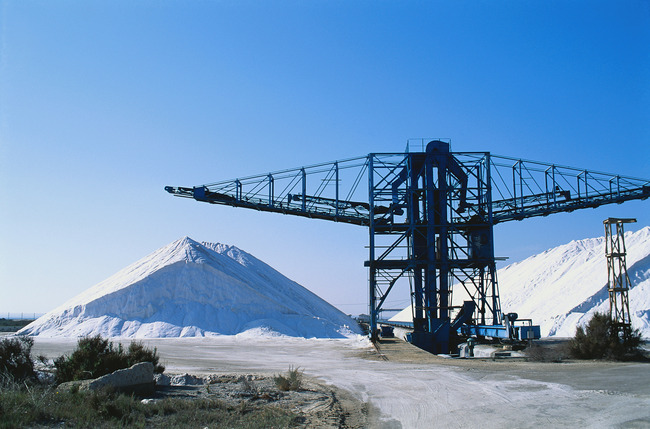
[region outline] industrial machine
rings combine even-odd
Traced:
[[[519,340],[540,338],[539,327],[526,320],[522,326],[515,313],[501,314],[495,262],[493,226],[498,223],[650,197],[650,181],[646,180],[494,155],[487,152],[451,152],[449,142],[433,140],[419,150],[407,149],[400,153],[372,153],[366,156],[191,187],[166,187],[166,192],[204,202],[359,225],[369,229],[369,256],[365,264],[369,271],[369,294],[370,336],[376,338],[387,297],[396,289],[407,287],[411,296],[413,312],[411,342],[433,353],[450,353],[461,336],[486,337]],[[453,291],[460,289],[465,297],[461,303],[453,301]]]

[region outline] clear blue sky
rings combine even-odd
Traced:
[[[168,195],[164,185],[189,186],[371,153],[401,151],[409,137],[451,137],[454,151],[482,151],[650,179],[650,3],[646,1],[264,1],[60,1],[0,0],[0,312],[46,312],[160,247],[186,235],[198,240],[228,243],[246,250],[349,313],[360,313],[367,309],[366,232],[364,228],[204,204]],[[496,226],[496,252],[515,261],[573,239],[603,235],[602,220],[609,216],[638,217],[634,230],[650,224],[650,201],[640,201]]]

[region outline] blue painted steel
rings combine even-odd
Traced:
[[[413,322],[404,322],[400,321],[400,322],[393,321],[382,319],[380,319],[376,322],[380,325],[387,325],[395,327],[399,327],[408,329],[412,329],[414,327]]]
[[[494,265],[491,216],[490,195],[491,184],[486,179],[490,167],[488,154],[472,154],[466,164],[449,151],[448,143],[433,141],[428,144],[425,152],[404,154],[389,164],[371,154],[374,163],[370,173],[373,179],[370,197],[376,207],[390,202],[393,208],[391,220],[388,224],[372,217],[370,228],[371,256],[367,264],[370,270],[371,296],[379,296],[380,300],[371,300],[370,314],[379,314],[386,297],[397,281],[407,279],[412,289],[413,313],[413,333],[410,339],[417,345],[435,353],[448,353],[452,333],[452,316],[461,307],[453,305],[451,298],[452,281],[468,289],[475,300],[468,314],[460,320],[456,317],[453,322],[463,323],[490,322],[498,325],[501,320]],[[381,253],[371,251],[375,248],[382,249]]]
[[[490,222],[494,224],[609,204],[650,198],[650,180],[531,161],[482,153],[455,152],[451,153],[465,169],[480,162],[479,158],[485,157],[486,179],[491,185],[492,196],[484,195],[489,201],[477,201],[475,209],[489,209],[493,212]],[[358,189],[359,182],[368,177],[368,162],[371,157],[393,163],[396,158],[405,157],[410,153],[385,153],[270,173],[276,193],[268,193],[269,173],[193,187],[178,187],[166,186],[164,190],[176,196],[194,198],[194,188],[205,188],[205,199],[196,199],[205,202],[349,223],[365,226],[369,225],[369,210],[362,207],[363,201],[367,201],[368,194]],[[332,183],[333,177],[327,178],[326,173],[336,172],[340,164],[341,177],[335,181],[341,187],[307,188],[309,196],[330,198],[335,203],[319,203],[304,207],[289,203],[288,194],[295,194],[294,190],[299,182],[295,180],[304,169],[307,176],[314,176],[309,185],[315,186],[319,183]],[[398,209],[390,205],[375,213],[377,218],[391,224],[390,214]],[[584,187],[585,176],[588,180],[589,192]],[[336,191],[345,196],[341,199],[337,198]],[[396,228],[404,227],[395,223]]]
[[[509,339],[510,337],[506,326],[500,325],[465,325],[460,328],[461,334],[465,336],[472,337],[487,337],[505,339]]]
[[[376,335],[380,314],[390,292],[399,287],[411,288],[414,337],[425,348],[435,352],[447,352],[450,337],[459,327],[465,335],[491,336],[496,338],[517,337],[539,336],[539,327],[525,326],[508,330],[502,323],[494,255],[493,226],[498,223],[650,197],[650,180],[641,179],[494,155],[487,152],[451,152],[447,143],[432,140],[423,152],[382,153],[192,187],[164,187],[173,195],[210,203],[354,224],[369,228],[369,258],[365,264],[369,269],[371,335]],[[452,302],[452,287],[464,287],[473,297],[473,311],[459,319],[459,313],[469,311]],[[367,181],[368,187],[358,186]]]
[[[502,325],[470,325],[464,324],[457,327],[452,326],[452,330],[456,331],[463,336],[468,337],[488,337],[501,339],[505,340],[522,341],[537,339],[541,339],[541,331],[539,325],[531,325],[515,326],[510,335],[506,326]],[[412,322],[396,322],[388,320],[378,320],[378,324],[408,329],[413,329],[414,326]]]
[[[487,337],[506,340],[519,341],[533,340],[541,338],[540,326],[536,325],[527,325],[510,327],[502,325],[465,325],[460,328],[459,332],[464,336],[471,337]]]
[[[518,327],[518,340],[523,341],[533,339],[537,339],[541,338],[541,330],[539,325],[524,326],[526,325]]]

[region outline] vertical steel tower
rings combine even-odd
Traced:
[[[369,230],[369,284],[371,327],[377,326],[378,318],[386,298],[399,279],[408,279],[411,290],[413,315],[412,343],[436,353],[447,353],[453,340],[450,336],[463,323],[470,321],[481,324],[501,325],[494,253],[492,207],[489,153],[450,153],[448,142],[432,141],[427,146],[425,152],[407,153],[395,162],[371,155],[369,161],[370,181],[370,207],[390,207],[390,220],[375,217],[371,211]],[[471,299],[461,305],[452,306],[452,288],[454,284],[464,287]]]
[[[626,260],[626,251],[624,233],[624,224],[636,222],[636,219],[626,218],[608,218],[603,222],[605,226],[605,251],[607,260],[608,272],[608,287],[610,306],[610,318],[618,332],[619,338],[624,339],[630,334],[631,326],[628,292],[631,284],[627,271]],[[615,234],[612,230],[615,224]]]

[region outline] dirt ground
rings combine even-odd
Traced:
[[[565,359],[559,362],[539,362],[521,358],[513,358],[495,359],[489,358],[455,359],[445,358],[430,354],[399,339],[383,339],[377,345],[377,350],[369,351],[365,359],[380,359],[394,362],[411,363],[428,363],[434,365],[456,367],[478,380],[487,380],[491,378],[515,377],[544,382],[567,385],[578,390],[597,390],[627,394],[650,394],[650,362],[619,362],[596,360],[571,360]],[[561,344],[557,341],[548,341],[545,347],[555,347]]]
[[[338,428],[345,429],[372,428],[390,428],[391,426],[379,420],[381,413],[369,404],[361,401],[354,397],[348,392],[304,376],[301,388],[296,391],[280,391],[275,384],[273,377],[253,374],[214,374],[203,377],[187,375],[166,378],[175,385],[158,384],[152,401],[168,397],[187,399],[204,398],[216,399],[235,406],[246,404],[252,406],[272,406],[291,410],[299,415],[299,427],[322,429]]]
[[[181,375],[186,373],[222,381],[200,386],[165,388],[159,394],[194,395],[217,394],[230,400],[270,401],[301,411],[305,415],[304,427],[333,428],[393,428],[504,427],[533,428],[542,427],[650,428],[650,364],[591,361],[530,362],[521,359],[450,359],[432,355],[400,340],[391,340],[380,342],[377,349],[353,341],[277,338],[261,339],[239,338],[144,339],[145,346],[157,348],[167,373]],[[291,366],[303,369],[307,382],[302,392],[274,398],[272,376],[286,372]],[[55,357],[73,350],[76,340],[40,339],[35,339],[34,354]]]

